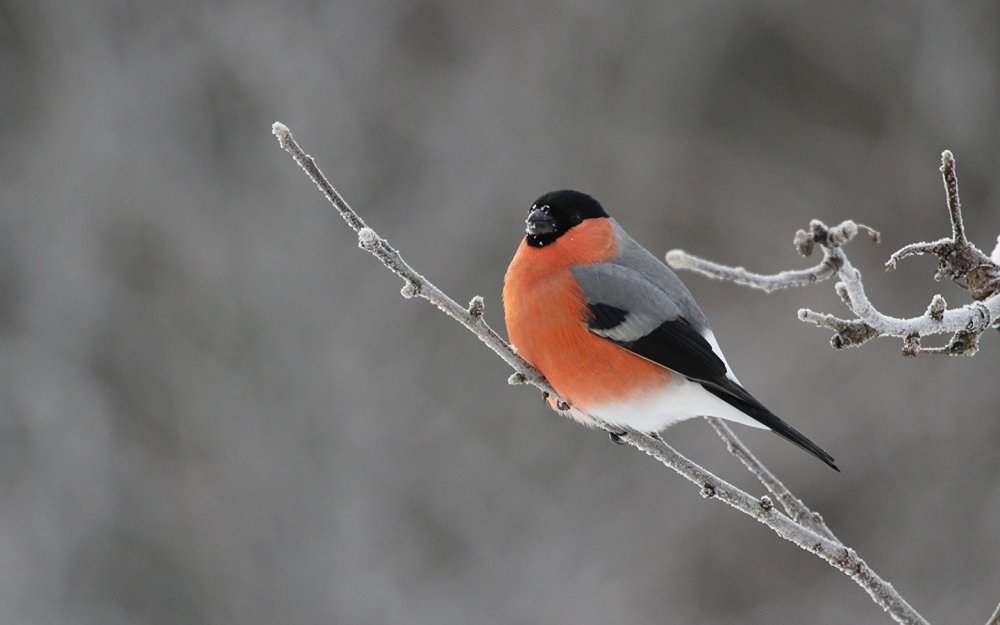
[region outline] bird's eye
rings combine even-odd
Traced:
[[[578,213],[574,213],[570,215],[570,221],[572,225],[576,225],[580,224],[583,220],[582,216]]]

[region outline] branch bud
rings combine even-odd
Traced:
[[[281,148],[287,151],[292,141],[290,130],[286,125],[279,121],[277,121],[272,124],[272,132],[277,139]]]
[[[857,228],[866,232],[874,243],[880,243],[881,235],[879,231],[871,227],[864,224],[856,224]]]
[[[407,299],[410,299],[414,297],[419,293],[419,286],[413,283],[414,282],[406,281],[400,291],[401,296]]]
[[[482,296],[476,295],[470,301],[468,308],[469,315],[474,319],[478,319],[482,317],[484,309],[484,300]]]
[[[946,300],[939,294],[934,295],[926,312],[927,316],[934,320],[939,322],[942,321],[944,313],[946,309]]]
[[[844,282],[837,282],[835,286],[835,292],[840,298],[849,308],[853,305],[849,296],[847,287]]]
[[[379,245],[379,238],[376,232],[372,229],[367,227],[363,227],[358,232],[359,246],[363,249],[370,251],[374,250]]]
[[[981,332],[967,331],[962,331],[956,332],[947,348],[948,354],[954,356],[972,356],[976,354],[978,350],[978,343]]]
[[[667,252],[665,259],[668,265],[676,269],[683,269],[692,267],[694,265],[687,253],[682,250],[675,249]],[[998,237],[998,241],[1000,241],[1000,237]]]
[[[846,220],[837,226],[829,230],[827,244],[833,247],[841,246],[854,238],[858,232],[858,225],[851,220]]]
[[[801,255],[805,257],[810,257],[815,247],[815,242],[812,236],[804,230],[799,230],[797,231],[793,240],[793,244]]]

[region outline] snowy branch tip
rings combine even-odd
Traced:
[[[278,140],[279,144],[284,150],[288,151],[292,141],[290,130],[286,125],[279,121],[275,121],[272,125],[272,132]]]

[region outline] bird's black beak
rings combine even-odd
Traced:
[[[551,215],[547,209],[537,208],[530,212],[526,220],[526,234],[531,235],[542,235],[552,233],[556,231],[555,219]]]

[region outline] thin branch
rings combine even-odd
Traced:
[[[728,451],[743,463],[746,468],[757,478],[782,506],[787,514],[798,523],[820,535],[839,543],[840,541],[826,525],[821,515],[811,510],[799,499],[764,465],[753,454],[736,436],[732,429],[720,419],[713,417],[705,417],[708,422],[727,445]]]
[[[729,267],[690,255],[680,249],[667,253],[667,262],[676,268],[693,270],[701,274],[770,292],[782,288],[802,286],[837,276],[836,291],[854,315],[854,320],[802,308],[798,313],[799,319],[835,331],[831,344],[836,348],[856,347],[878,336],[891,336],[903,339],[903,354],[909,356],[925,353],[972,356],[978,350],[979,338],[985,330],[1000,323],[1000,238],[992,260],[967,240],[961,212],[954,158],[948,150],[942,154],[942,171],[952,228],[952,237],[932,242],[922,242],[906,245],[891,255],[886,265],[887,270],[893,270],[901,259],[924,254],[937,256],[940,261],[934,279],[950,279],[968,289],[973,301],[959,308],[947,310],[941,295],[935,295],[927,311],[922,315],[909,318],[896,318],[880,312],[866,295],[860,272],[850,263],[842,247],[862,229],[867,229],[877,242],[877,233],[849,220],[831,228],[814,219],[807,231],[801,230],[796,234],[795,246],[806,257],[819,245],[825,257],[819,265],[805,270],[787,271],[771,275],[749,273],[741,267]],[[927,347],[921,345],[922,338],[940,334],[951,335],[950,341],[943,346]]]
[[[952,228],[952,239],[956,245],[961,245],[968,243],[965,234],[958,189],[955,160],[950,150],[945,150],[942,154],[942,164],[940,169],[944,183]]]
[[[783,271],[775,274],[763,274],[750,272],[742,267],[730,267],[689,254],[682,250],[671,250],[666,255],[666,262],[674,268],[690,270],[714,279],[732,282],[770,293],[782,289],[806,286],[824,281],[836,276],[841,266],[841,255],[834,252],[864,231],[877,243],[881,235],[870,227],[847,220],[832,228],[814,219],[807,230],[798,230],[793,243],[801,255],[808,257],[812,254],[816,245],[820,246],[824,256],[820,263],[807,269]]]
[[[552,393],[542,375],[516,354],[509,344],[482,319],[482,298],[474,299],[470,308],[463,307],[427,280],[402,259],[401,255],[364,222],[331,185],[310,156],[303,151],[293,139],[287,126],[276,121],[271,128],[281,147],[293,157],[352,229],[358,233],[360,247],[372,253],[391,271],[405,281],[400,293],[407,298],[418,296],[424,298],[471,331],[523,377],[523,382],[530,383]]]
[[[998,605],[996,609],[986,624],[987,625],[1000,625],[1000,605]]]
[[[913,256],[924,255],[929,255],[940,256],[948,253],[954,243],[952,239],[946,238],[931,242],[917,242],[909,244],[892,253],[885,265],[887,271],[895,270],[899,261]]]
[[[785,271],[774,274],[762,274],[749,272],[741,267],[729,267],[689,254],[682,250],[672,250],[665,255],[667,262],[676,269],[687,269],[714,279],[728,281],[768,292],[822,282],[840,274],[847,260],[841,247],[854,238],[862,227],[869,232],[873,240],[878,241],[878,232],[848,220],[831,229],[818,220],[812,220],[808,231],[800,230],[796,233],[794,244],[802,256],[810,256],[818,244],[825,258],[817,265],[804,270]],[[837,334],[834,338],[834,346],[839,348],[859,345],[880,334],[868,324],[859,320],[846,320],[804,309],[799,312],[800,319],[834,330]]]
[[[653,457],[699,487],[704,497],[716,499],[758,520],[780,536],[823,559],[851,578],[899,623],[910,625],[927,625],[926,621],[884,580],[879,577],[854,551],[839,542],[802,525],[774,508],[769,498],[757,499],[713,474],[681,454],[657,437],[628,428],[613,428],[591,415],[586,415],[596,425],[610,433],[615,433],[620,441],[631,445]],[[372,253],[391,271],[404,280],[402,294],[406,297],[418,296],[426,299],[470,330],[515,370],[508,381],[514,384],[526,383],[554,396],[558,396],[541,374],[514,352],[513,348],[482,319],[483,301],[479,296],[474,297],[468,308],[462,307],[418,273],[402,259],[401,255],[363,221],[330,184],[311,158],[297,144],[284,124],[275,121],[272,129],[281,147],[292,156],[346,221],[358,234],[360,247]],[[732,432],[730,436],[739,449],[745,449]],[[779,482],[771,476],[772,487]],[[556,404],[569,407],[557,399]],[[754,459],[754,466],[763,466]]]
[[[783,271],[777,274],[768,275],[751,272],[742,267],[729,267],[687,254],[681,250],[672,250],[666,254],[667,262],[675,268],[692,270],[707,276],[732,282],[770,293],[782,289],[799,287],[824,281],[836,275],[837,267],[827,253],[821,263],[807,269]]]
[[[852,549],[843,545],[840,541],[822,536],[775,509],[769,498],[755,499],[740,489],[715,476],[678,452],[661,440],[629,428],[624,428],[625,434],[619,438],[658,460],[701,488],[702,497],[716,499],[754,518],[773,530],[776,534],[824,560],[845,574],[866,591],[876,604],[883,608],[897,623],[909,625],[929,625],[927,621],[902,598],[889,582],[884,580]]]

